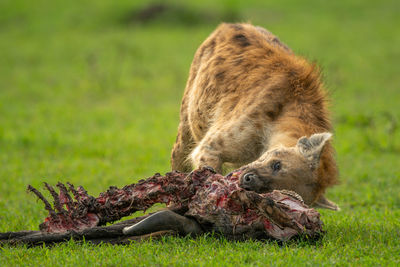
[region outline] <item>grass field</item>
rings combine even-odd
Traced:
[[[57,181],[79,183],[95,195],[111,185],[122,186],[158,172],[170,171],[169,156],[176,132],[180,100],[194,51],[221,20],[249,21],[268,28],[298,53],[322,65],[325,82],[331,93],[337,157],[341,173],[341,184],[328,192],[328,197],[342,206],[341,212],[321,211],[327,234],[316,243],[292,242],[281,245],[274,242],[232,242],[207,236],[196,239],[184,238],[167,238],[162,241],[135,243],[129,246],[97,246],[70,242],[51,248],[0,247],[1,266],[30,265],[104,266],[139,265],[226,266],[249,265],[370,265],[395,266],[400,264],[400,87],[399,63],[400,59],[400,2],[396,0],[374,1],[349,0],[344,2],[336,1],[260,1],[176,1],[171,3],[181,8],[171,9],[170,13],[147,22],[135,20],[135,11],[150,2],[84,0],[78,1],[35,1],[1,0],[0,8],[0,231],[35,229],[46,214],[42,205],[24,191],[28,183],[40,188],[44,180],[54,185]]]

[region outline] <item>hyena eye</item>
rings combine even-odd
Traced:
[[[279,161],[275,161],[277,162],[272,163],[271,167],[273,171],[279,171],[281,168],[281,162]]]

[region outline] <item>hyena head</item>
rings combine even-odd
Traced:
[[[310,138],[304,137],[300,138],[294,147],[282,147],[265,152],[259,159],[245,166],[240,177],[240,184],[242,188],[260,193],[267,192],[276,189],[280,190],[285,189],[294,191],[301,195],[306,204],[313,204],[316,206],[336,210],[340,210],[337,205],[321,196],[321,191],[318,185],[317,172],[320,161],[320,157],[326,142],[331,137],[330,133],[313,134]]]

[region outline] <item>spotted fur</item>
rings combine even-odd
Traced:
[[[192,63],[189,76],[182,100],[178,133],[171,157],[172,169],[187,171],[197,167],[210,166],[221,172],[223,163],[229,163],[236,167],[254,168],[254,166],[269,168],[271,151],[278,149],[282,152],[273,155],[274,160],[280,157],[286,165],[293,164],[293,171],[287,175],[297,176],[293,181],[285,177],[273,189],[290,189],[299,193],[297,189],[307,183],[312,183],[312,188],[304,193],[309,196],[302,195],[306,203],[315,203],[322,199],[326,188],[337,183],[337,170],[334,157],[334,151],[329,141],[325,140],[319,147],[318,155],[313,155],[317,168],[312,169],[312,177],[308,180],[303,177],[300,170],[312,165],[302,151],[300,145],[311,143],[304,139],[298,144],[300,138],[309,137],[317,133],[331,132],[332,128],[327,108],[327,97],[320,79],[320,74],[317,66],[296,55],[275,36],[265,29],[247,24],[221,24],[203,43],[197,50]],[[289,158],[293,158],[293,163],[287,162]],[[274,178],[269,175],[266,180]],[[291,188],[278,188],[283,186]]]

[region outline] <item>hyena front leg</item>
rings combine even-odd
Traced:
[[[252,127],[248,122],[237,122],[235,121],[231,123],[226,122],[223,127],[216,127],[209,129],[207,133],[191,154],[191,158],[194,168],[196,168],[208,166],[214,168],[219,173],[221,173],[223,163],[233,163],[238,166],[241,166],[255,160],[259,155],[262,148],[260,135],[254,134]]]
[[[206,167],[211,167],[217,172],[221,174],[223,161],[222,160],[220,151],[213,145],[215,143],[212,141],[204,142],[203,140],[193,151],[191,155],[191,158],[194,168]]]

